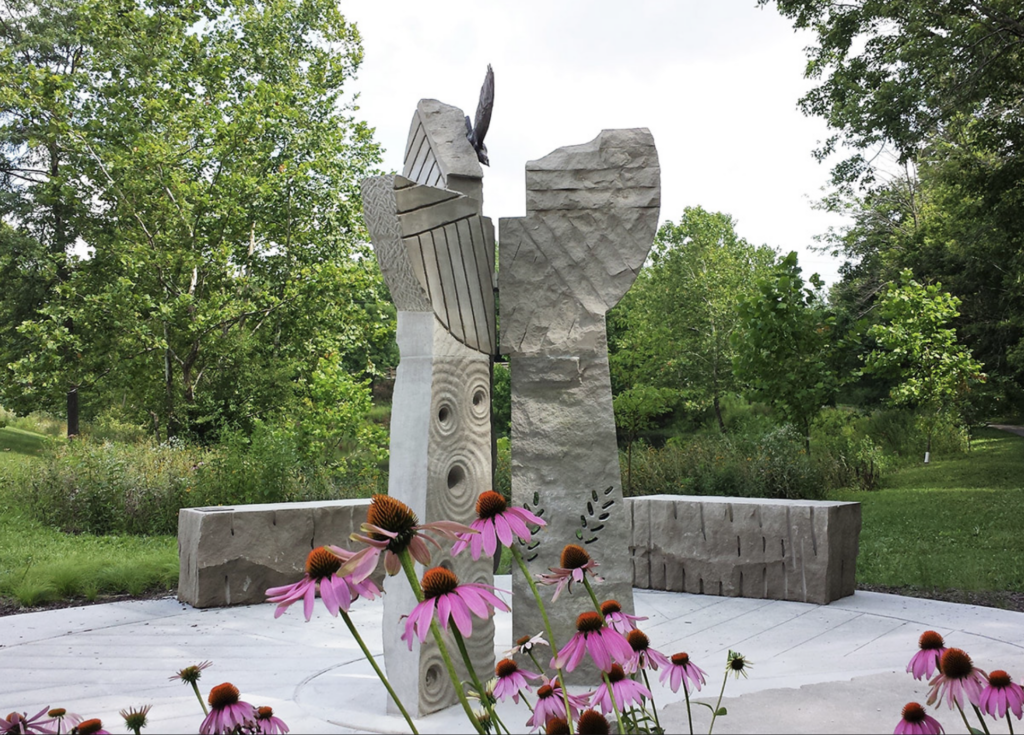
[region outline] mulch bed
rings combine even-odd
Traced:
[[[75,597],[62,600],[44,603],[34,606],[22,606],[12,598],[0,597],[0,617],[17,614],[85,606],[119,601],[159,599],[176,596],[176,588],[167,589],[159,588],[136,595],[127,594],[101,595],[92,600],[82,597]]]

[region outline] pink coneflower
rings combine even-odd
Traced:
[[[549,680],[537,689],[537,698],[532,716],[525,724],[533,729],[538,729],[545,726],[550,719],[561,718],[564,722],[565,706],[562,690],[557,680]],[[570,713],[573,719],[577,718],[580,710],[588,706],[589,698],[585,696],[568,694]]]
[[[503,701],[507,696],[511,696],[514,702],[518,703],[520,691],[533,692],[526,679],[541,680],[543,676],[519,668],[515,661],[509,658],[505,658],[497,663],[495,667],[497,682],[494,688],[494,695]]]
[[[670,661],[665,655],[650,647],[648,636],[638,629],[632,629],[627,635],[627,640],[633,651],[633,656],[625,667],[627,672],[634,673],[640,669],[658,670],[659,666],[670,666]]]
[[[482,619],[488,618],[494,608],[509,611],[509,607],[491,591],[498,589],[481,583],[460,584],[455,574],[444,567],[435,567],[425,572],[422,579],[424,601],[418,604],[409,615],[401,640],[406,641],[411,651],[414,629],[421,643],[425,641],[436,608],[439,625],[447,630],[450,619],[454,621],[462,636],[470,637],[472,630],[471,611]]]
[[[638,682],[626,677],[623,667],[614,663],[608,673],[608,679],[617,704],[620,711],[625,711],[629,705],[635,704],[640,705],[645,698],[650,699],[652,695],[648,689]],[[608,687],[604,686],[597,689],[591,701],[591,705],[595,707],[600,706],[603,713],[608,713],[614,711]]]
[[[200,725],[199,731],[201,735],[226,735],[233,732],[237,728],[255,727],[256,723],[254,717],[255,711],[252,705],[239,699],[239,690],[230,683],[223,683],[212,688],[208,697],[210,712]]]
[[[541,632],[534,636],[523,636],[516,640],[515,645],[502,655],[509,656],[519,653],[529,654],[535,646],[540,645],[548,646],[550,644],[543,638]]]
[[[593,571],[598,565],[581,546],[574,544],[566,545],[560,555],[560,567],[549,568],[550,574],[535,575],[541,584],[550,585],[557,585],[551,602],[557,601],[564,588],[568,587],[571,595],[573,581],[581,583],[588,572],[596,581],[603,581],[603,578],[597,576]]]
[[[982,711],[987,713],[996,718],[1007,717],[1010,711],[1020,719],[1024,716],[1024,691],[1021,686],[1013,682],[1009,674],[1002,670],[994,670],[988,676],[988,684],[981,693],[979,705]]]
[[[355,555],[340,548],[317,547],[308,553],[305,565],[305,574],[301,580],[290,585],[266,589],[269,602],[278,603],[274,617],[280,617],[290,605],[301,599],[304,603],[304,614],[307,622],[311,619],[318,587],[320,596],[331,615],[336,617],[340,609],[347,613],[353,601],[360,596],[373,600],[381,593],[374,583],[367,579],[357,582],[350,576],[346,577],[339,576],[338,572],[346,559]]]
[[[635,622],[647,620],[649,618],[626,614],[622,611],[621,606],[616,600],[607,600],[601,604],[601,611],[610,627],[624,635],[626,635],[637,627]]]
[[[44,720],[50,709],[48,705],[30,718],[24,713],[12,712],[8,714],[4,720],[0,720],[0,732],[13,734],[32,733],[46,734],[54,732],[47,727],[52,720]]]
[[[77,735],[110,735],[110,733],[103,728],[101,719],[93,718],[81,722],[74,728],[73,732]]]
[[[188,666],[182,669],[176,674],[167,678],[171,681],[177,679],[187,684],[196,684],[201,677],[201,672],[206,669],[212,666],[212,662],[207,660],[195,665]]]
[[[633,650],[623,635],[608,627],[602,615],[596,612],[584,612],[579,615],[576,622],[577,632],[558,653],[552,664],[554,668],[563,668],[571,672],[579,663],[588,651],[596,665],[604,672],[610,671],[614,662],[628,663],[633,655]]]
[[[927,702],[930,705],[945,698],[950,709],[955,705],[961,709],[964,705],[964,693],[973,705],[979,705],[983,687],[988,683],[985,672],[974,667],[969,655],[959,648],[949,648],[943,654],[939,666],[940,674],[929,682],[931,688]]]
[[[593,709],[589,709],[582,712],[579,717],[577,723],[577,731],[578,735],[608,735],[611,731],[611,725],[605,716]]]
[[[54,732],[58,734],[65,733],[72,728],[76,727],[83,719],[80,715],[68,712],[65,708],[54,708],[47,711],[47,716],[52,719],[46,724],[51,726],[56,722],[56,729]],[[2,725],[0,725],[0,732],[2,732]]]
[[[146,705],[139,708],[130,707],[126,709],[120,710],[120,715],[124,718],[127,729],[137,734],[147,725],[147,720],[148,714],[151,709],[152,705]]]
[[[894,735],[939,735],[944,732],[942,725],[934,718],[928,715],[919,703],[910,702],[902,709],[902,718],[894,730]]]
[[[706,673],[690,661],[688,653],[682,652],[674,654],[670,657],[670,662],[660,676],[660,682],[664,684],[667,679],[673,693],[678,692],[680,685],[684,686],[687,692],[691,690],[686,682],[692,683],[694,689],[699,691],[706,682]]]
[[[430,564],[430,553],[425,540],[440,548],[438,542],[421,532],[436,533],[457,542],[460,534],[474,534],[475,530],[462,524],[451,521],[438,521],[420,525],[415,514],[407,505],[392,497],[378,494],[373,496],[367,515],[367,522],[361,525],[362,534],[353,533],[350,538],[367,545],[345,562],[340,573],[344,576],[352,576],[355,581],[361,581],[371,574],[376,567],[381,553],[385,554],[385,571],[389,576],[397,574],[401,569],[400,553],[407,549],[414,559],[425,566]]]
[[[492,491],[486,491],[479,496],[476,506],[478,518],[469,525],[478,533],[472,534],[459,534],[459,539],[453,546],[451,552],[453,556],[458,555],[469,546],[473,560],[479,559],[482,552],[493,557],[499,540],[503,546],[510,547],[516,537],[526,543],[531,541],[531,532],[525,523],[531,523],[537,526],[546,526],[545,521],[523,508],[516,506],[509,507],[504,497],[499,493]]]
[[[552,717],[545,722],[545,735],[572,735],[572,732],[568,722],[564,717]]]
[[[914,678],[918,680],[931,678],[934,673],[938,668],[941,657],[946,650],[942,636],[936,632],[930,630],[925,632],[920,636],[919,643],[920,650],[914,655],[907,666],[906,671],[913,674]]]
[[[255,713],[256,731],[264,735],[275,735],[288,733],[289,729],[285,723],[279,718],[274,716],[272,707],[262,706],[256,709]]]

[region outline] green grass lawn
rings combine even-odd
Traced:
[[[972,452],[934,460],[931,464],[907,467],[889,477],[879,492],[841,491],[830,493],[830,499],[862,502],[862,526],[858,564],[858,582],[868,584],[927,588],[1024,592],[1024,438],[991,429],[980,429]]]
[[[49,439],[43,435],[8,427],[0,430],[0,597],[12,599],[25,606],[71,598],[96,599],[105,594],[127,593],[137,595],[154,588],[172,588],[177,584],[178,572],[177,542],[174,536],[155,537],[72,535],[44,526],[13,505],[4,490],[6,484],[16,482],[20,475],[31,472]]]

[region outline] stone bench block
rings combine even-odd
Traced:
[[[628,498],[632,528],[633,583],[635,587],[682,592],[799,601],[824,604],[854,593],[861,515],[860,503],[844,502],[663,495]]]
[[[178,596],[181,601],[200,608],[259,603],[265,601],[265,589],[297,582],[304,572],[304,563],[309,550],[319,546],[333,544],[347,547],[350,534],[357,531],[366,518],[369,499],[206,507],[179,510],[178,537],[180,570]],[[381,565],[373,580],[380,586],[383,574]]]

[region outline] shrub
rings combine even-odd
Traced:
[[[883,452],[882,447],[866,434],[868,418],[855,411],[826,407],[813,422],[812,434],[813,459],[826,485],[831,488],[846,487],[873,491],[878,488],[884,473],[892,462]]]
[[[888,453],[902,459],[918,459],[923,457],[927,443],[926,419],[921,413],[908,410],[889,409],[874,412],[866,423],[865,432]],[[969,433],[954,414],[946,412],[936,416],[932,435],[931,450],[933,455],[958,453],[968,450]]]

